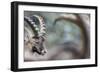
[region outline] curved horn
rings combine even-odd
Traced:
[[[43,17],[36,15],[32,15],[35,17],[39,20],[40,31],[38,32],[39,36],[45,36],[46,32],[46,27],[44,22]]]
[[[34,21],[30,18],[26,16],[25,15],[24,19],[29,25],[33,31],[36,37],[37,35],[38,37],[38,32],[37,27],[35,23],[36,22],[32,22]]]

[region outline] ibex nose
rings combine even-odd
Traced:
[[[47,51],[46,50],[42,50],[41,53],[43,55],[47,53]]]

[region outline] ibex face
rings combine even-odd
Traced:
[[[41,37],[31,37],[33,38],[29,40],[30,45],[31,43],[31,47],[30,47],[32,52],[35,53],[35,52],[41,55],[43,55],[47,52],[46,51],[44,44],[44,39],[41,35]]]

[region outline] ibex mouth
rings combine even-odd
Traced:
[[[41,53],[41,55],[45,55],[47,52],[44,50],[42,50]]]
[[[35,52],[39,54],[40,55],[45,55],[47,53],[46,50],[41,50],[43,51],[38,50],[34,45],[32,48],[32,52],[34,53]]]

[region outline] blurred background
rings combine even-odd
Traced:
[[[89,42],[88,45],[86,41],[83,40],[87,40],[90,41],[89,38],[90,33],[89,29],[90,31],[90,25],[89,27],[90,23],[89,24],[90,20],[90,15],[88,14],[81,14],[69,13],[53,12],[45,12],[29,11],[24,11],[24,16],[32,17],[30,16],[35,15],[39,15],[43,17],[46,25],[46,37],[45,44],[47,51],[48,52],[44,55],[39,55],[36,53],[33,54],[33,53],[29,51],[24,48],[25,49],[24,52],[24,61],[37,61],[54,60],[64,60],[79,59],[83,59],[90,58],[90,52],[89,54],[90,49],[89,46]],[[86,36],[88,36],[88,38],[84,38],[84,34],[83,31],[86,31]],[[85,30],[82,29],[81,27],[85,26]],[[31,34],[25,33],[26,35],[30,35]],[[28,23],[24,23],[25,26]],[[30,28],[29,27],[30,32],[32,32]],[[25,45],[23,46],[28,46],[26,45]],[[81,25],[83,26],[78,26]],[[86,42],[86,47],[85,45]],[[26,36],[25,37],[26,39]]]

